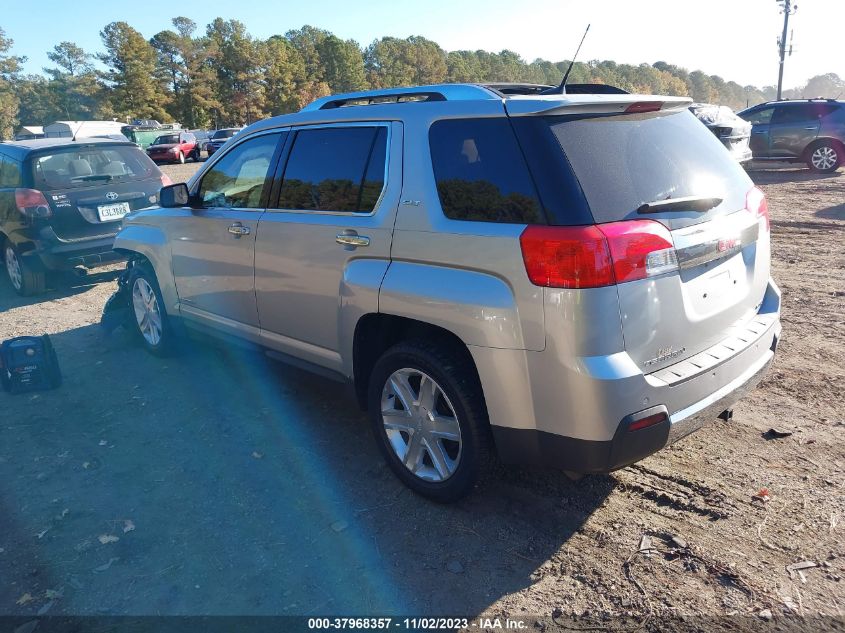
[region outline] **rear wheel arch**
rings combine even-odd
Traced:
[[[467,345],[455,334],[444,328],[425,322],[383,313],[370,313],[361,317],[356,324],[353,345],[353,376],[355,392],[360,406],[366,410],[370,378],[375,365],[384,352],[398,343],[406,341],[420,340],[443,346],[456,353],[468,362],[467,366],[472,368],[474,380],[480,381],[477,368]]]
[[[801,160],[805,162],[809,161],[812,152],[821,145],[830,145],[836,148],[840,155],[840,164],[845,163],[845,143],[837,138],[831,137],[820,137],[811,142],[806,148],[801,156]]]

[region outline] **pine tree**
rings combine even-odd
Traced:
[[[167,115],[164,108],[169,100],[169,94],[156,75],[156,63],[157,59],[155,50],[140,33],[125,22],[112,22],[100,32],[106,51],[97,57],[107,66],[107,70],[103,75],[103,79],[110,88],[110,105],[115,114],[123,119],[140,118],[165,119]]]

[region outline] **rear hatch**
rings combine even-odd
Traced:
[[[716,137],[683,107],[652,111],[662,104],[658,103],[633,113],[542,116],[543,122],[559,144],[577,178],[596,223],[606,236],[634,227],[650,227],[667,241],[653,272],[632,281],[616,282],[626,351],[645,374],[685,360],[741,334],[755,316],[766,291],[769,275],[769,247],[768,218],[760,208],[766,200]],[[614,262],[618,255],[609,236]],[[631,220],[639,221],[633,224],[613,224]]]
[[[152,206],[157,202],[163,176],[156,166],[143,152],[133,145],[81,143],[53,148],[35,155],[31,160],[34,188],[42,191],[50,205],[52,214],[49,223],[59,238],[68,241],[108,236],[118,231],[122,217],[132,211]]]

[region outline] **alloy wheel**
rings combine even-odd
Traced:
[[[12,246],[7,245],[5,251],[5,263],[9,279],[16,291],[20,291],[23,284],[23,275],[21,266],[16,253]]]
[[[157,346],[161,340],[162,332],[162,318],[155,292],[146,279],[138,277],[133,285],[132,298],[134,312],[139,331],[150,346]]]
[[[440,385],[427,374],[417,369],[403,368],[392,373],[382,389],[381,408],[382,421],[389,445],[400,462],[415,476],[426,481],[439,482],[446,480],[454,474],[460,462],[462,445],[460,425],[454,408]]]
[[[827,146],[820,146],[814,150],[811,156],[811,162],[818,170],[825,170],[832,169],[837,163],[838,156],[834,148]]]

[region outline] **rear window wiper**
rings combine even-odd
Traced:
[[[669,198],[642,204],[636,211],[641,214],[665,212],[668,211],[684,211],[705,212],[710,210],[722,203],[722,198],[712,197],[688,196],[690,197]]]
[[[72,181],[92,181],[99,180],[112,181],[114,178],[114,176],[107,174],[100,174],[98,175],[91,175],[79,176],[71,178]]]

